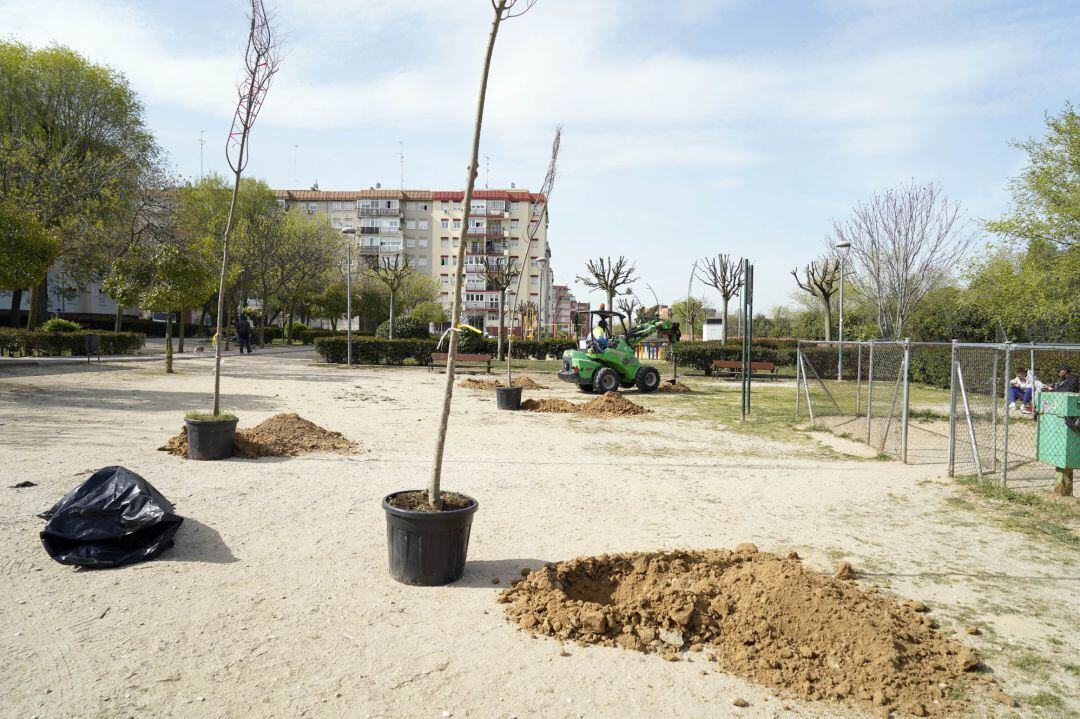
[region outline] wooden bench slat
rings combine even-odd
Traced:
[[[481,363],[485,365],[487,374],[491,374],[491,364],[493,360],[493,355],[470,353],[460,354],[454,354],[455,362],[470,362]],[[432,362],[429,366],[429,370],[434,368],[436,362],[448,362],[449,358],[449,353],[431,353]]]
[[[712,360],[712,366],[720,368],[731,369],[742,369],[742,361],[726,360]],[[775,369],[775,364],[770,362],[765,362],[755,361],[750,363],[751,370],[766,370],[771,371]]]

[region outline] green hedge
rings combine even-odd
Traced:
[[[165,323],[142,318],[123,316],[120,329],[125,332],[135,332],[140,333],[147,337],[165,337]],[[81,314],[66,313],[64,318],[78,323],[82,328],[90,330],[112,332],[115,326],[114,317],[103,315]],[[199,324],[190,323],[183,325],[186,338],[201,336],[202,330]],[[178,336],[180,332],[176,332],[173,336]]]
[[[408,358],[420,365],[428,365],[431,361],[431,354],[436,351],[436,339],[416,339],[388,340],[365,336],[353,336],[353,364],[384,364],[401,365]],[[329,363],[345,363],[347,358],[347,338],[342,336],[316,337],[314,341],[316,351]]]
[[[429,338],[428,323],[417,320],[407,315],[395,318],[394,327],[395,339],[425,339]],[[381,339],[388,339],[390,323],[386,320],[378,326],[375,333],[375,337]]]
[[[80,355],[84,354],[86,332],[41,332],[7,328],[0,328],[0,351],[12,356],[51,356]],[[102,331],[93,333],[101,336],[101,354],[106,355],[131,354],[145,346],[145,336],[139,333]]]
[[[340,336],[344,337],[346,335],[345,331],[334,331],[330,329],[313,328],[299,331],[293,336],[294,341],[298,341],[305,345],[313,344],[317,338],[323,337]],[[356,338],[354,334],[354,344]]]
[[[739,361],[742,357],[742,350],[740,344],[730,342],[725,344],[718,341],[683,343],[678,346],[677,355],[680,366],[693,368],[707,375],[713,374],[712,361],[717,360]],[[794,366],[796,362],[796,351],[794,342],[782,341],[755,341],[751,350],[751,360],[757,362],[770,362],[780,367]]]

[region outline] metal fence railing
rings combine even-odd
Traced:
[[[907,341],[803,342],[798,343],[796,414],[807,415],[815,426],[823,426],[840,435],[852,437],[904,462],[945,465],[949,475],[974,475],[994,477],[1003,483],[1040,484],[1054,482],[1055,467],[1036,460],[1040,421],[1037,401],[1040,386],[1053,384],[1059,364],[1080,368],[1080,345],[993,343],[919,343]]]

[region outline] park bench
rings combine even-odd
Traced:
[[[714,360],[711,362],[713,369],[727,370],[730,375],[735,376],[740,376],[742,369],[742,361],[738,360]],[[750,363],[751,372],[760,371],[766,371],[772,374],[776,374],[776,365],[771,362],[754,361]]]
[[[456,364],[459,365],[463,363],[482,364],[485,366],[487,375],[491,373],[491,369],[492,355],[482,354],[465,354],[459,353],[454,355]],[[449,353],[431,353],[431,365],[429,365],[429,371],[435,367],[436,363],[441,363],[444,368],[449,359]]]

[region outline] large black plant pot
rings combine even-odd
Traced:
[[[233,453],[235,431],[238,419],[216,420],[205,420],[185,419],[188,443],[188,458],[198,460],[218,460],[231,457]]]
[[[391,576],[397,581],[411,585],[434,586],[449,584],[461,578],[465,568],[472,518],[479,506],[475,499],[461,495],[470,502],[465,508],[436,512],[412,511],[391,506],[390,502],[395,496],[417,490],[405,490],[387,495],[381,503],[386,515],[389,568]]]
[[[496,393],[497,408],[501,410],[516,410],[520,409],[522,391],[522,387],[496,387],[495,391]]]

